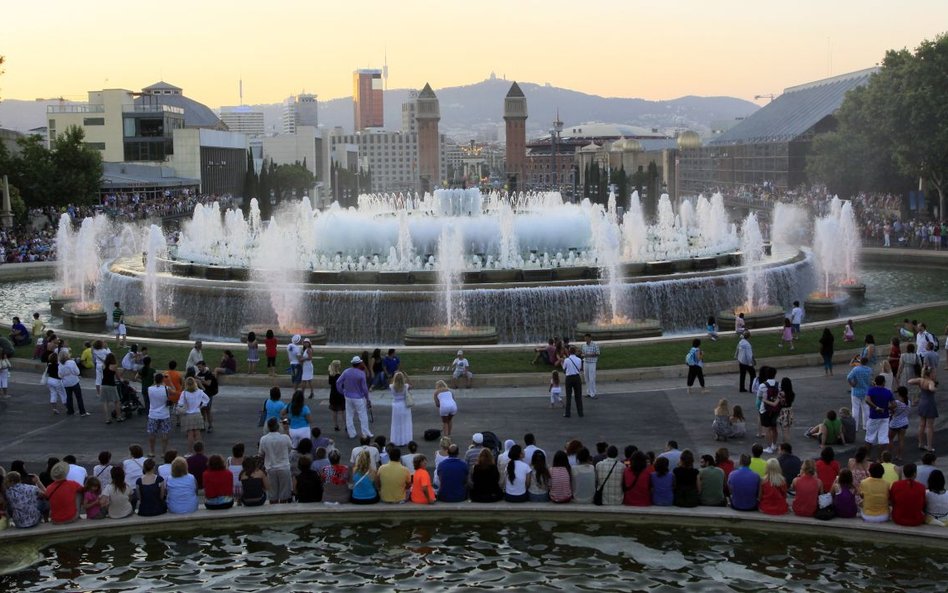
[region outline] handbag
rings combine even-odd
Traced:
[[[600,486],[595,490],[593,500],[593,504],[597,506],[603,506],[603,490],[611,475],[618,464],[618,459],[616,461],[610,470]]]
[[[40,378],[39,383],[41,385],[45,385],[47,384],[48,376],[48,368],[44,369],[43,373]]]
[[[412,408],[415,404],[413,396],[410,390],[407,390],[405,396],[405,404],[406,408]]]

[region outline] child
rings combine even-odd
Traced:
[[[249,331],[247,337],[247,352],[248,374],[255,374],[256,366],[259,360],[259,346],[257,341],[255,332]]]
[[[550,398],[550,407],[558,406],[562,406],[562,399],[560,381],[559,375],[557,371],[552,371],[551,380],[549,388]]]
[[[124,312],[120,307],[120,302],[115,302],[112,314],[113,326],[116,331],[116,341],[119,345],[124,347],[126,344],[126,329],[124,321]]]
[[[709,316],[707,321],[706,330],[709,338],[713,341],[717,341],[718,337],[718,327],[714,316]]]
[[[412,479],[412,484],[410,494],[410,499],[412,503],[423,504],[432,504],[435,500],[435,494],[432,487],[430,475],[427,469],[427,461],[425,455],[418,455],[413,458],[413,463],[415,470]]]
[[[731,430],[729,438],[743,438],[746,433],[746,422],[740,405],[735,405],[733,408],[730,419]]]
[[[789,344],[790,350],[794,350],[793,338],[793,329],[792,324],[790,318],[786,317],[785,316],[783,328],[780,331],[782,338],[782,342],[777,345],[782,348],[784,342]]]
[[[843,336],[844,342],[850,342],[854,341],[855,335],[854,326],[852,320],[848,320],[844,328]]]
[[[890,412],[891,416],[889,426],[889,435],[890,449],[895,449],[895,460],[901,464],[902,459],[905,435],[907,431],[909,420],[908,416],[911,407],[908,398],[908,389],[904,386],[900,386],[896,391],[896,398],[890,403]]]
[[[0,350],[0,399],[9,399],[8,391],[8,387],[10,372],[12,365],[5,351]]]
[[[746,329],[745,315],[743,312],[738,314],[737,318],[735,320],[735,332],[738,337],[742,337]]]
[[[270,377],[275,377],[276,366],[277,348],[278,344],[272,329],[268,329],[266,333],[265,342],[265,355],[267,359],[267,366]]]
[[[712,429],[716,441],[725,441],[732,435],[732,428],[730,418],[730,409],[727,399],[721,399],[714,411],[714,420],[712,425]]]
[[[88,477],[85,482],[83,491],[82,508],[86,515],[87,519],[93,520],[105,518],[105,512],[103,514],[100,499],[102,495],[101,482],[95,477]]]

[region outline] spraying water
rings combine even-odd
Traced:
[[[446,314],[446,327],[450,329],[463,325],[460,303],[455,303],[458,292],[463,266],[463,260],[461,256],[463,252],[463,238],[459,230],[451,228],[445,228],[442,232],[438,246],[439,280],[444,301],[444,306]]]
[[[743,255],[743,264],[745,268],[745,312],[753,312],[759,310],[767,306],[768,298],[766,281],[760,265],[764,256],[764,243],[756,214],[752,212],[747,217],[741,227],[741,248]]]
[[[159,226],[153,224],[148,228],[145,240],[145,267],[144,290],[145,314],[152,323],[159,324],[160,318],[158,288],[158,259],[167,257],[167,244],[163,232]]]

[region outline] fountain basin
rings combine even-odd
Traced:
[[[309,339],[312,345],[325,345],[327,342],[327,332],[325,327],[321,326],[315,326],[313,327],[305,326],[290,328],[284,328],[280,327],[276,324],[248,324],[240,327],[241,341],[246,342],[248,332],[253,331],[256,335],[258,342],[262,342],[265,337],[268,330],[273,330],[274,336],[277,340],[279,344],[286,344],[290,343],[294,335],[299,335],[304,339]]]
[[[785,311],[781,307],[773,306],[768,306],[753,312],[742,311],[745,313],[745,325],[746,329],[768,328],[782,326],[786,315]],[[724,330],[734,330],[735,326],[735,320],[740,310],[726,310],[718,313],[717,318],[719,329]]]
[[[847,293],[851,298],[860,299],[865,299],[866,287],[864,283],[853,283],[851,284],[841,284],[836,288]]]
[[[657,337],[662,336],[663,330],[660,321],[656,319],[637,319],[625,322],[613,323],[584,322],[576,325],[576,334],[577,339],[588,333],[595,341]]]
[[[49,298],[49,303],[51,311],[51,315],[54,317],[62,317],[63,313],[63,308],[66,304],[78,301],[79,297],[78,294],[65,294],[61,292],[53,292]]]
[[[66,304],[62,307],[62,313],[63,325],[66,329],[83,332],[98,333],[105,330],[107,317],[106,313],[98,303],[74,301]]]
[[[141,315],[125,316],[125,323],[129,336],[162,339],[189,339],[191,331],[191,325],[187,320],[167,315],[160,316],[156,322],[149,317]]]
[[[440,346],[449,345],[453,346],[474,345],[486,345],[498,343],[498,335],[495,327],[487,326],[477,326],[449,328],[445,326],[429,326],[425,327],[410,327],[406,330],[404,340],[405,345],[419,345]]]
[[[231,273],[231,268],[226,266],[207,265],[204,269],[204,278],[211,280],[226,280],[230,279]]]
[[[844,292],[834,292],[829,294],[817,293],[811,293],[804,302],[804,308],[807,320],[818,321],[832,319],[839,317],[839,315],[850,301],[849,295]]]

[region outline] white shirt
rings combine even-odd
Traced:
[[[111,352],[107,347],[102,349],[93,349],[92,353],[95,364],[97,368],[101,368],[104,366],[104,362],[107,356]]]
[[[198,413],[202,407],[206,407],[210,400],[203,390],[198,389],[192,393],[186,390],[182,391],[178,404],[179,408],[184,410],[184,413],[188,415]]]
[[[504,484],[504,492],[514,496],[526,494],[526,478],[532,471],[529,465],[522,461],[518,460],[514,462],[514,479],[511,483],[506,467],[502,477]]]
[[[79,465],[69,464],[69,470],[66,477],[67,480],[73,481],[81,485],[84,485],[88,474],[87,470]]]
[[[529,445],[524,448],[524,459],[526,463],[532,465],[533,456],[536,451],[540,451],[544,453],[544,457],[546,452],[534,445]]]
[[[794,307],[791,311],[790,315],[791,323],[794,324],[802,324],[803,312],[802,308],[798,307]]]
[[[466,372],[469,367],[469,363],[466,358],[458,357],[453,362],[454,372]]]
[[[126,370],[136,370],[137,364],[135,359],[137,355],[130,351],[126,353],[121,362],[121,367]]]
[[[75,361],[69,358],[65,363],[60,363],[58,367],[59,378],[63,381],[63,387],[71,387],[77,385],[79,382],[80,371]]]
[[[916,354],[924,354],[927,350],[927,345],[928,341],[934,342],[933,336],[927,330],[923,332],[918,332],[916,336]]]
[[[92,476],[98,479],[103,488],[111,483],[111,474],[112,464],[106,465],[96,465],[93,469]]]
[[[289,361],[291,365],[300,363],[300,346],[292,343],[287,345],[287,352]]]
[[[563,362],[563,367],[565,375],[568,376],[579,375],[582,362],[575,354],[570,354]]]
[[[172,466],[171,462],[157,466],[157,471],[158,475],[167,481],[171,478]]]
[[[369,452],[371,466],[373,470],[377,470],[380,457],[378,449],[374,446],[370,445],[358,446],[353,448],[350,458],[350,465],[354,465],[358,457],[364,449]]]
[[[148,388],[147,395],[149,402],[149,411],[148,415],[149,419],[157,420],[170,419],[170,414],[168,408],[168,393],[167,388],[163,385],[153,385]]]
[[[290,436],[277,432],[270,432],[261,438],[259,444],[259,450],[264,456],[265,469],[269,471],[271,470],[290,469],[289,458],[289,454],[292,448],[292,442]]]
[[[588,362],[593,363],[597,362],[600,352],[599,346],[596,342],[592,341],[591,342],[582,346],[583,360]]]
[[[185,367],[185,369],[195,367],[199,361],[203,360],[203,352],[193,347],[189,354]]]
[[[142,477],[143,473],[143,465],[145,458],[130,458],[123,461],[123,468],[125,472],[126,480],[126,485],[130,488],[134,488],[138,479]]]

